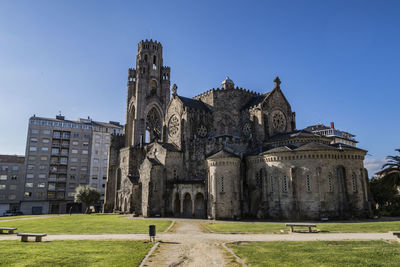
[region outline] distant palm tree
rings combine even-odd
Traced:
[[[389,156],[385,159],[387,159],[387,163],[385,163],[382,167],[382,171],[384,183],[392,185],[397,189],[400,185],[400,156]],[[400,149],[396,149],[394,150],[400,153]]]
[[[383,172],[384,174],[395,173],[400,173],[400,156],[389,156],[385,159],[387,159],[387,163],[386,163],[382,166]],[[396,149],[394,150],[400,153],[400,149]]]

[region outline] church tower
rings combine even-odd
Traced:
[[[170,68],[163,66],[162,47],[161,43],[151,40],[145,40],[138,43],[138,51],[136,61],[136,69],[131,68],[128,72],[126,123],[125,128],[126,142],[127,146],[134,146],[146,142],[151,142],[161,139],[162,135],[162,126],[165,113],[170,97]]]

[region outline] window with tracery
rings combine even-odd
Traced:
[[[176,135],[179,131],[179,125],[180,127],[179,118],[175,115],[173,115],[170,119],[168,125],[168,130],[169,134],[171,137]]]
[[[353,192],[357,192],[357,187],[356,174],[354,173],[352,173],[352,190]]]
[[[148,113],[146,117],[146,130],[148,130],[150,134],[150,141],[152,141],[155,139],[159,139],[161,135],[161,120],[159,114],[155,108],[153,107]]]
[[[332,178],[332,174],[330,172],[328,175],[328,190],[329,192],[333,192],[334,190]]]

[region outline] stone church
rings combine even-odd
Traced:
[[[357,218],[371,216],[371,202],[367,172],[362,163],[367,151],[354,147],[333,143],[330,138],[296,128],[296,117],[281,88],[281,82],[277,76],[274,87],[270,92],[260,93],[237,87],[228,76],[222,83],[221,88],[212,89],[192,98],[181,96],[176,85],[170,85],[170,67],[164,66],[162,46],[158,41],[147,40],[139,42],[135,69],[128,70],[125,135],[114,135],[110,148],[104,212],[122,212],[145,216],[170,216],[196,218],[223,219],[255,218],[286,219]]]

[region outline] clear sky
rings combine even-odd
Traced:
[[[69,120],[89,116],[98,121],[124,121],[125,117],[127,70],[134,66],[138,42],[143,39],[155,39],[163,44],[164,64],[171,67],[171,82],[179,85],[178,93],[190,97],[220,85],[227,74],[238,86],[260,92],[272,90],[274,77],[278,75],[282,81],[281,87],[296,114],[298,129],[320,122],[326,124],[334,120],[336,128],[356,134],[359,146],[369,151],[366,166],[371,170],[379,168],[384,158],[400,146],[400,110],[399,106],[400,50],[400,1],[328,1],[164,1],[52,1],[39,1],[0,0],[0,154],[25,154],[28,119],[31,115],[54,117],[60,110]]]

